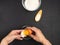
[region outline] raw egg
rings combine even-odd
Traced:
[[[26,37],[30,35],[31,33],[32,35],[32,30],[30,29],[24,29],[21,33],[21,37]]]

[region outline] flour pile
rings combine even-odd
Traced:
[[[38,9],[38,8],[40,4],[39,0],[25,0],[25,8],[31,11]]]

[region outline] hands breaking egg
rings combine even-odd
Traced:
[[[26,27],[28,28],[24,28],[23,30],[19,29],[21,30],[13,30],[6,36],[1,40],[1,45],[8,45],[9,44],[16,39],[19,40],[23,40],[23,38],[25,38],[29,36],[30,37],[36,41],[42,43],[44,45],[53,45],[49,42],[48,38],[47,40],[46,38],[41,31],[41,30],[35,27]],[[35,33],[35,34],[34,35],[34,33]],[[21,39],[21,37],[22,37],[22,38]]]
[[[20,35],[22,36],[20,37],[24,37],[22,38],[29,36],[31,33],[32,35],[32,30],[31,29],[27,29],[27,28],[23,30]]]

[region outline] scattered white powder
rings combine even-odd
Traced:
[[[40,4],[39,0],[25,0],[25,8],[31,11],[38,9],[38,8]]]

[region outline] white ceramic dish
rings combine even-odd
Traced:
[[[29,11],[34,11],[38,9],[41,5],[41,0],[22,0],[22,4],[25,9]]]

